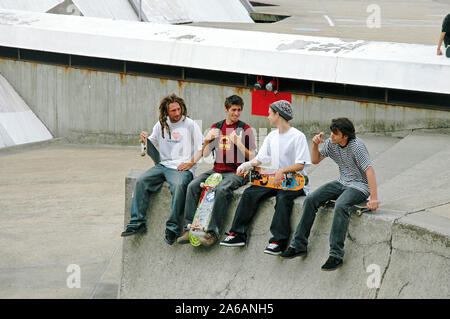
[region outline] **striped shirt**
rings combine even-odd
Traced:
[[[320,156],[325,157],[329,157],[336,162],[339,168],[340,177],[339,177],[338,181],[345,186],[356,188],[368,196],[371,194],[368,185],[367,176],[365,172],[369,166],[373,166],[366,147],[364,143],[360,138],[356,137],[355,139],[350,140],[346,146],[342,147],[337,144],[333,144],[330,137],[326,140],[322,148],[319,152]]]

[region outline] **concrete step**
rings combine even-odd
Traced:
[[[450,167],[449,163],[450,153],[450,148],[449,147],[435,153],[427,153],[427,157],[420,162],[412,166],[408,167],[402,172],[387,180],[378,187],[379,197],[382,202],[383,208],[408,211],[409,212],[418,211],[443,205],[450,203]],[[450,136],[447,142],[450,146]],[[432,140],[428,142],[432,145]]]
[[[385,151],[373,160],[374,166],[376,173],[378,187],[388,182],[392,184],[392,180],[397,176],[408,170],[412,167],[424,161],[431,156],[445,149],[448,149],[450,144],[450,136],[443,134],[412,133]],[[400,184],[398,187],[405,186]]]

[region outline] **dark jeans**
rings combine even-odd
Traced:
[[[289,245],[297,250],[306,250],[310,231],[314,222],[317,211],[323,204],[329,200],[336,200],[334,211],[334,216],[329,238],[330,246],[329,255],[338,258],[343,259],[344,253],[344,243],[350,218],[349,208],[364,201],[368,197],[364,193],[354,188],[346,187],[337,181],[333,181],[322,186],[307,196],[303,204],[303,209],[301,218],[293,238]]]
[[[233,191],[245,184],[243,177],[239,176],[232,172],[228,173],[221,173],[223,178],[216,189],[214,204],[209,225],[206,231],[213,231],[217,236],[219,238],[229,204],[233,197]],[[187,229],[187,225],[192,223],[202,191],[200,184],[206,180],[211,174],[216,172],[213,170],[209,170],[196,178],[188,185],[185,206],[184,210],[185,230]]]
[[[149,205],[149,195],[159,190],[162,186],[165,180],[169,183],[172,196],[172,201],[170,215],[166,222],[166,229],[180,235],[182,228],[183,209],[185,204],[186,192],[187,187],[193,176],[190,171],[179,171],[175,169],[167,168],[160,164],[159,163],[138,177],[133,195],[131,207],[131,219],[127,226],[137,227],[142,224],[145,224],[147,219],[146,212]]]
[[[299,191],[288,191],[280,190],[258,186],[249,186],[243,193],[234,217],[230,232],[247,234],[248,229],[251,222],[257,211],[259,204],[266,199],[275,196],[276,198],[275,210],[270,228],[270,230],[272,237],[268,242],[276,242],[284,249],[290,234],[290,217],[294,203],[294,199],[302,195],[305,195],[303,189]]]

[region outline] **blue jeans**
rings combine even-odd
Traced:
[[[339,181],[332,181],[320,187],[309,195],[304,199],[302,215],[294,236],[291,241],[290,246],[298,250],[306,250],[311,229],[317,212],[320,207],[329,200],[336,200],[334,211],[334,216],[329,238],[330,246],[329,255],[343,260],[344,252],[344,243],[350,218],[349,209],[354,205],[362,202],[368,197],[364,193],[354,188],[344,186]]]
[[[127,226],[135,227],[146,223],[147,218],[146,214],[149,204],[149,198],[151,194],[159,190],[162,186],[165,180],[169,183],[172,196],[172,201],[170,214],[166,222],[166,229],[171,231],[178,235],[181,234],[184,208],[187,186],[193,178],[191,171],[179,171],[175,169],[167,168],[160,164],[158,164],[153,167],[138,177],[133,195],[131,207],[131,219]]]

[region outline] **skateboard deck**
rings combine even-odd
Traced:
[[[365,213],[372,211],[367,207],[367,203],[368,201],[367,200],[359,204],[353,205],[353,206],[350,211],[355,213],[357,216],[361,216],[364,212]],[[335,205],[336,200],[329,200],[322,206],[325,207],[334,207]]]
[[[160,156],[159,152],[153,144],[152,142],[147,139],[146,138],[146,143],[140,141],[141,149],[141,156],[145,156],[147,154],[151,157],[155,164],[156,165],[160,163]]]
[[[245,176],[246,180],[253,185],[272,188],[277,189],[293,191],[301,190],[304,186],[308,184],[308,177],[303,175],[299,173],[288,173],[284,175],[281,185],[274,185],[274,179],[277,169],[261,167],[254,167],[248,171]]]
[[[213,173],[204,181],[206,182],[200,184],[202,191],[196,211],[193,219],[193,223],[188,225],[189,233],[189,239],[190,243],[194,246],[199,246],[200,244],[199,239],[205,232],[209,224],[214,203],[215,199],[215,191],[217,186],[222,180],[222,175],[219,173]]]

